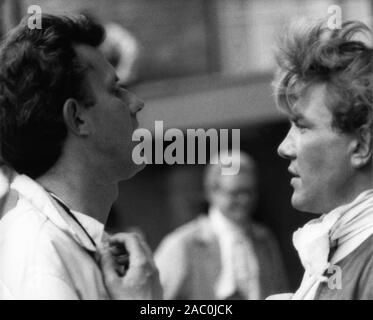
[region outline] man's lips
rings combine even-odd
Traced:
[[[294,168],[289,167],[288,170],[291,175],[295,177],[299,177],[298,178],[300,177],[299,174],[297,174],[296,170],[292,169]]]
[[[292,179],[291,177],[290,183],[293,187],[294,185],[294,184],[301,178],[297,177],[293,177]]]
[[[292,169],[294,168],[289,167],[288,169],[289,173],[293,176],[292,177],[290,181],[290,184],[294,186],[294,184],[297,180],[298,179],[300,178],[299,174],[297,174],[296,170]]]

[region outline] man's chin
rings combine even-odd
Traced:
[[[315,208],[315,203],[311,203],[311,201],[306,201],[303,196],[302,198],[301,196],[294,193],[292,196],[291,201],[292,207],[297,210],[303,212],[311,213],[320,214]]]
[[[131,173],[130,177],[127,179],[131,178],[141,171],[146,167],[146,163],[141,163],[143,164],[134,164],[134,169]]]
[[[291,204],[293,207],[295,209],[299,211],[306,211],[307,205],[305,199],[297,192],[295,190],[291,198]]]
[[[146,164],[145,163],[139,164],[131,163],[131,168],[130,168],[127,166],[123,171],[123,175],[122,175],[120,180],[126,180],[130,179],[136,175],[138,173],[143,170],[146,166]]]
[[[229,219],[235,223],[240,225],[241,224],[247,222],[248,218],[248,216],[247,211],[241,211],[231,210],[228,216]]]

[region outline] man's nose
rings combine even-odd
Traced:
[[[291,130],[290,130],[287,135],[281,143],[278,148],[277,151],[279,155],[280,156],[286,159],[291,159],[295,158],[295,151],[294,140],[292,136]]]
[[[133,93],[129,93],[130,99],[129,97],[130,101],[129,106],[130,106],[130,110],[133,115],[135,115],[144,108],[145,104],[144,101],[137,97],[137,95]]]

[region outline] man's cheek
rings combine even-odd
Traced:
[[[300,170],[309,175],[309,174],[314,175],[319,173],[321,169],[326,167],[330,165],[329,164],[327,160],[327,157],[325,157],[325,152],[324,152],[318,148],[312,148],[310,147],[303,155],[301,163],[301,167]],[[303,172],[299,172],[300,175]]]

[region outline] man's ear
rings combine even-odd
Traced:
[[[352,149],[351,159],[351,163],[354,168],[360,168],[364,166],[372,160],[372,131],[369,125],[360,127],[355,135],[356,135],[355,139],[353,140]]]
[[[87,109],[80,103],[76,99],[70,98],[66,100],[66,101],[63,107],[63,114],[64,120],[69,130],[75,134],[81,136],[85,136],[89,135],[90,131],[89,129],[89,125],[84,116]]]

